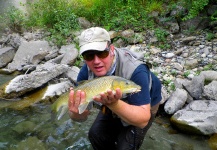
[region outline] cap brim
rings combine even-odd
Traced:
[[[84,52],[90,50],[96,50],[101,51],[105,50],[108,42],[106,41],[102,42],[92,42],[84,45],[80,47],[80,55]]]

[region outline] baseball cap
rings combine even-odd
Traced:
[[[101,51],[105,50],[107,45],[108,41],[110,41],[110,36],[108,32],[104,29],[99,27],[93,27],[88,29],[87,29],[82,32],[79,38],[79,40],[80,54],[81,54],[86,51],[91,50],[96,50]]]

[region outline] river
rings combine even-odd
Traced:
[[[87,135],[89,129],[97,114],[97,110],[93,109],[92,113],[89,117],[88,120],[82,123],[75,122],[70,119],[67,114],[60,120],[53,118],[54,114],[51,113],[50,107],[51,103],[37,103],[30,107],[26,108],[22,110],[11,109],[8,107],[17,101],[13,102],[2,100],[0,102],[0,135],[0,149],[5,150],[10,150],[14,149],[19,150],[27,149],[54,150],[92,150],[91,146],[88,140]],[[141,150],[206,150],[210,150],[208,143],[208,137],[204,136],[189,135],[180,132],[172,127],[169,121],[168,117],[162,115],[158,115],[155,121],[152,126],[148,132],[141,148]],[[0,75],[0,85],[12,79],[12,76],[4,75]]]

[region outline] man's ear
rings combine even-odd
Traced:
[[[114,56],[114,49],[115,51],[114,45],[111,44],[110,46],[110,50],[113,56]]]

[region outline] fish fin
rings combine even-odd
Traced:
[[[79,114],[81,114],[85,111],[88,106],[89,102],[85,102],[85,103],[80,104],[78,108],[79,112]]]
[[[60,112],[57,116],[57,120],[59,120],[65,115],[68,110],[68,106],[67,105],[63,105],[61,108]]]
[[[66,105],[62,105],[58,110],[57,114],[55,111],[51,110],[51,120],[55,120],[56,117],[58,121],[59,120],[64,116],[68,109],[68,106]]]

